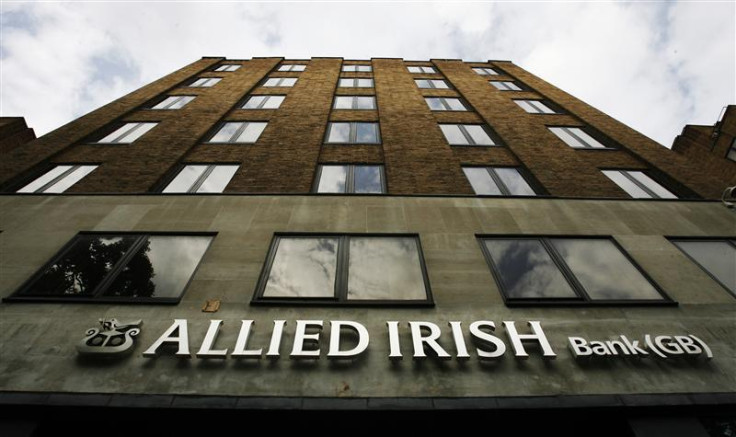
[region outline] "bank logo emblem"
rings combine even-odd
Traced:
[[[134,339],[140,332],[141,320],[126,322],[119,322],[114,318],[109,319],[98,319],[102,328],[91,328],[87,330],[86,336],[77,346],[78,352],[83,355],[113,356],[122,355],[131,351],[135,343]]]

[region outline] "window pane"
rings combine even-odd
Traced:
[[[285,96],[269,96],[266,101],[262,108],[265,109],[278,109],[285,98]]]
[[[429,106],[430,110],[441,110],[439,111],[445,110],[445,108],[440,98],[425,98],[425,100]]]
[[[292,66],[292,70],[290,71],[299,72],[305,71],[306,67],[306,65],[301,64],[297,64]]]
[[[673,243],[695,260],[698,264],[712,275],[733,293],[736,293],[736,248],[725,241],[677,241]]]
[[[361,97],[357,97],[357,109],[375,109],[375,98],[371,96],[359,96]]]
[[[660,198],[678,198],[676,196],[666,189],[649,177],[640,171],[627,171],[627,173],[643,185],[653,192]]]
[[[514,100],[515,103],[529,113],[538,113],[541,111],[535,107],[530,104],[529,101],[525,100]]]
[[[265,128],[268,123],[262,122],[249,122],[246,127],[243,131],[235,141],[235,142],[240,143],[255,143]]]
[[[356,123],[357,129],[357,134],[356,143],[378,143],[379,141],[378,137],[377,124],[375,123]]]
[[[597,141],[583,130],[579,128],[567,128],[570,133],[580,138],[587,147],[596,148],[606,148],[606,146]]]
[[[465,145],[469,144],[468,141],[461,131],[458,125],[454,125],[442,124],[440,127],[443,133],[449,144],[454,145]]]
[[[381,166],[354,166],[354,193],[381,193],[383,192],[381,180]]]
[[[357,71],[362,72],[371,72],[372,70],[372,66],[363,65],[359,65]]]
[[[476,145],[495,145],[495,144],[483,127],[479,125],[464,125],[464,127],[473,140]]]
[[[357,79],[357,86],[360,87],[373,87],[373,79]]]
[[[338,238],[291,238],[281,237],[278,242],[278,246],[263,294],[264,297],[334,297],[338,242]]]
[[[151,108],[154,109],[164,109],[179,99],[179,97],[177,96],[169,96],[156,105]]]
[[[641,274],[611,241],[602,239],[552,239],[550,240],[592,300],[663,299],[660,294]]]
[[[45,193],[61,193],[63,192],[83,178],[98,167],[94,165],[86,165],[84,166],[79,166],[72,172],[57,182],[53,185],[44,190]]]
[[[174,298],[181,295],[205,252],[212,238],[208,236],[151,236],[126,265],[110,286],[105,291],[104,296]]]
[[[488,172],[485,168],[477,167],[465,167],[463,170],[471,185],[477,195],[500,195],[502,194],[499,188],[492,179]]]
[[[261,104],[261,103],[267,99],[267,96],[251,96],[247,101],[243,107],[245,109],[257,109]]]
[[[172,105],[167,108],[170,109],[179,109],[183,107],[190,102],[196,98],[193,96],[179,96],[179,100],[177,101]]]
[[[226,122],[220,129],[208,142],[229,142],[233,137],[238,130],[243,124],[242,122]]]
[[[550,127],[549,130],[551,131],[562,140],[569,146],[575,148],[587,148],[587,145],[579,139],[569,133],[568,129],[560,127]]]
[[[289,71],[291,69],[292,65],[281,65],[278,70],[279,71]]]
[[[53,180],[58,177],[65,172],[73,167],[69,165],[60,165],[55,167],[46,173],[27,185],[23,187],[16,192],[21,193],[32,193],[36,191]]]
[[[330,165],[321,166],[321,171],[319,183],[317,192],[321,193],[344,193],[346,190],[346,181],[348,166]]]
[[[459,99],[453,98],[448,98],[444,100],[447,103],[451,110],[462,111],[466,111],[467,109],[462,103]]]
[[[263,86],[268,87],[275,87],[279,85],[280,78],[269,78],[264,84]]]
[[[509,194],[513,195],[534,196],[536,194],[526,181],[521,175],[517,169],[511,168],[495,168],[494,170],[499,177],[509,190]]]
[[[237,165],[219,165],[214,167],[214,169],[197,190],[196,193],[222,193],[227,185],[233,177],[239,166]]]
[[[281,83],[280,86],[287,87],[292,87],[297,82],[297,78],[284,78]]]
[[[425,67],[421,67],[424,73],[435,73],[435,71],[433,67],[423,66]]]
[[[348,292],[347,296],[349,300],[425,300],[427,296],[416,242],[415,238],[373,238],[351,237],[349,247]]]
[[[414,81],[419,88],[430,88],[429,80],[419,79]]]
[[[634,183],[630,179],[623,175],[621,171],[611,170],[603,170],[603,174],[613,181],[621,188],[628,193],[631,197],[636,198],[652,198],[649,194]]]
[[[329,128],[329,132],[327,142],[330,143],[348,143],[350,140],[350,123],[331,123]]]
[[[352,105],[353,97],[351,96],[339,96],[335,98],[334,108],[337,109],[352,109]]]
[[[447,83],[445,81],[441,80],[431,80],[433,87],[439,89],[449,89],[449,87]]]
[[[539,240],[528,240],[495,239],[483,241],[503,282],[502,289],[508,298],[577,298],[576,294],[555,264],[547,251]]]
[[[138,123],[138,126],[132,129],[128,130],[124,137],[114,142],[123,143],[132,143],[154,127],[158,123]]]
[[[87,296],[91,294],[136,240],[135,236],[79,235],[69,250],[58,260],[48,267],[24,294],[41,295],[74,296]]]
[[[113,142],[122,137],[137,127],[138,123],[127,123],[122,126],[98,141],[100,143],[109,143]]]
[[[342,87],[353,87],[355,86],[355,82],[354,79],[347,79],[341,78],[343,79],[339,79],[339,86]]]
[[[408,69],[409,72],[412,73],[421,73],[422,71],[423,70],[419,67],[415,66],[409,66]]]
[[[169,184],[163,191],[163,193],[185,193],[189,191],[197,180],[204,172],[208,166],[206,165],[186,165]]]

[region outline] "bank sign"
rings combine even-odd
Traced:
[[[389,342],[388,360],[402,360],[406,355],[418,361],[429,358],[448,360],[469,360],[472,354],[481,360],[495,360],[509,353],[518,359],[527,359],[530,351],[544,359],[555,359],[558,353],[547,337],[540,321],[528,321],[525,327],[517,327],[516,321],[505,321],[501,323],[504,336],[497,334],[495,322],[482,320],[465,325],[460,321],[448,321],[449,333],[453,347],[450,351],[438,342],[443,335],[439,324],[425,321],[386,321],[386,331],[381,333]],[[204,359],[242,358],[257,359],[279,359],[282,355],[282,349],[290,349],[288,357],[294,359],[319,359],[325,350],[327,359],[356,359],[370,347],[371,334],[362,323],[346,320],[296,320],[292,344],[282,347],[287,320],[273,320],[269,342],[261,345],[251,344],[250,337],[255,325],[254,320],[241,320],[237,339],[231,347],[215,346],[219,334],[223,328],[223,320],[210,320],[202,343],[196,346],[195,358]],[[692,334],[644,335],[640,338],[632,338],[622,333],[607,339],[593,339],[582,336],[568,336],[566,346],[576,359],[599,357],[611,358],[624,357],[670,359],[680,357],[701,358],[709,360],[713,357],[711,350],[704,341]],[[86,355],[122,355],[131,352],[135,344],[135,338],[141,331],[142,321],[119,322],[115,319],[100,320],[101,328],[88,329],[86,337],[77,345],[78,353]],[[189,339],[190,326],[187,319],[177,319],[142,352],[144,357],[172,354],[178,357],[191,358],[193,349]],[[401,332],[408,333],[410,344],[402,344]],[[323,335],[322,330],[329,325],[329,335]],[[466,340],[468,333],[471,339],[470,345]]]

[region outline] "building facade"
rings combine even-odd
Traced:
[[[472,421],[479,411],[501,424],[535,431],[566,430],[588,436],[592,425],[599,435],[713,435],[732,426],[736,387],[736,216],[718,200],[736,171],[708,171],[685,154],[675,153],[508,61],[415,60],[376,58],[364,62],[322,57],[308,60],[203,58],[25,145],[7,151],[0,163],[2,215],[0,239],[0,402],[6,406],[6,427],[18,420],[43,433],[73,417],[94,413],[101,421],[130,410],[183,423],[206,412],[232,420],[259,410],[270,417],[331,418],[335,409],[348,410],[350,417],[373,414],[417,419],[426,425],[452,414]],[[529,413],[545,420],[528,422]]]

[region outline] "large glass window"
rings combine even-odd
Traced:
[[[463,167],[464,172],[474,190],[477,195],[516,196],[536,196],[536,193],[525,179],[517,168],[509,167]]]
[[[286,97],[282,95],[255,95],[248,98],[248,99],[242,107],[242,109],[278,109]]]
[[[198,164],[196,165],[185,165],[182,169],[163,191],[163,193],[222,193],[229,182],[233,177],[239,166],[237,165],[216,165]]]
[[[373,79],[369,78],[340,78],[338,82],[338,87],[346,87],[367,88],[372,88],[374,85]]]
[[[212,87],[218,83],[221,79],[222,78],[213,77],[215,78],[200,78],[196,80],[189,85],[191,87]]]
[[[367,110],[376,109],[376,103],[375,96],[336,96],[334,102],[333,109],[344,109]]]
[[[488,132],[482,125],[464,124],[439,124],[442,132],[450,145],[481,146],[493,146],[497,144],[492,139]]]
[[[633,198],[666,198],[673,199],[678,197],[641,171],[629,170],[602,170],[603,174],[613,181]]]
[[[507,303],[522,302],[666,302],[666,298],[612,239],[608,238],[505,237],[481,238],[483,251]]]
[[[167,235],[123,233],[117,234],[84,233],[78,235],[10,299],[27,300],[86,301],[122,300],[141,302],[178,302],[212,240],[212,235]]]
[[[607,147],[580,128],[574,127],[549,127],[548,129],[569,146],[574,148],[583,149],[606,149]]]
[[[330,122],[328,128],[326,143],[341,144],[380,144],[380,135],[378,123],[370,122]]]
[[[372,72],[372,66],[368,65],[343,65],[342,67],[342,71],[345,72]]]
[[[459,98],[431,97],[425,97],[425,100],[431,110],[436,111],[468,111],[468,109]]]
[[[382,165],[320,165],[318,171],[316,186],[316,192],[321,193],[343,193],[366,194],[378,194],[385,193],[385,181]]]
[[[415,79],[415,82],[418,87],[419,88],[442,89],[449,89],[449,86],[446,81],[437,79]]]
[[[263,86],[266,87],[293,87],[297,81],[297,78],[283,77],[273,77],[267,79]]]
[[[504,91],[521,91],[521,89],[517,84],[512,81],[489,81],[489,83],[499,90]]]
[[[417,73],[432,74],[436,73],[436,71],[433,67],[429,66],[411,66],[407,67],[409,72],[412,73]]]
[[[279,67],[278,71],[300,72],[305,71],[306,67],[306,65],[302,64],[284,64]]]
[[[97,168],[97,165],[78,165],[70,164],[68,165],[58,165],[30,183],[17,190],[18,193],[62,193]]]
[[[151,108],[152,109],[161,109],[172,110],[179,109],[183,107],[187,104],[195,99],[195,96],[169,96]]]
[[[154,122],[132,122],[130,123],[126,123],[118,129],[97,141],[98,143],[111,144],[128,144],[133,142],[142,136],[158,124]]]
[[[528,113],[539,114],[552,114],[556,113],[555,111],[539,100],[532,100],[518,99],[513,101]]]
[[[241,66],[242,65],[234,64],[225,64],[218,66],[215,70],[215,71],[220,72],[230,72],[238,70]]]
[[[471,69],[476,73],[480,75],[499,75],[496,71],[491,68],[485,67],[475,67]]]
[[[705,271],[736,297],[736,239],[730,239],[706,240],[696,240],[692,239],[682,240],[674,240],[673,243],[683,252],[700,266]]]
[[[412,304],[431,303],[431,295],[418,237],[414,235],[275,235],[254,302],[276,302],[363,303]]]
[[[263,132],[268,122],[225,122],[218,131],[207,143],[255,143]]]

